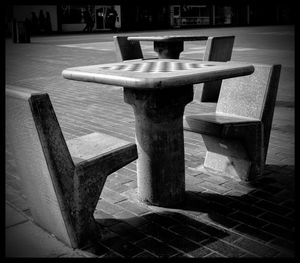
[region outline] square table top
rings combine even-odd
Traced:
[[[254,72],[254,66],[250,64],[242,62],[221,62],[190,60],[166,59],[152,59],[146,60],[139,59],[135,60],[131,60],[115,63],[103,64],[69,68],[65,69],[62,73],[64,78],[73,80],[98,83],[134,88],[144,89],[161,88],[168,88],[182,86],[235,77],[249,75]]]
[[[132,36],[127,38],[128,40],[143,41],[150,41],[169,42],[188,41],[205,40],[209,39],[208,38],[208,36],[190,35],[168,35],[166,36]]]

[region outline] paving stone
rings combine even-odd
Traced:
[[[113,215],[121,212],[125,210],[121,207],[117,205],[112,204],[103,199],[102,199],[98,201],[96,208],[97,210],[101,210],[110,215]]]
[[[168,244],[176,248],[177,249],[182,251],[186,253],[196,250],[199,246],[199,245],[193,242],[181,237],[176,237],[168,242]]]
[[[229,204],[231,208],[233,208],[251,216],[255,216],[255,217],[260,215],[264,213],[265,213],[265,209],[261,209],[255,206],[250,203],[245,202],[235,199]]]
[[[227,231],[222,228],[215,226],[217,225],[209,224],[202,224],[204,225],[200,228],[198,230],[206,234],[208,234],[209,237],[221,239],[226,238],[228,235]],[[207,241],[205,240],[201,243],[205,243]]]
[[[109,189],[114,191],[120,193],[127,191],[129,188],[130,190],[130,187],[124,184],[113,182],[106,182],[106,184],[105,184],[108,189],[109,187]]]
[[[134,203],[130,201],[124,201],[117,204],[119,205],[125,209],[127,209],[128,210],[136,215],[141,215],[146,213],[150,210],[136,203]]]
[[[270,211],[279,215],[285,215],[292,211],[291,210],[290,208],[281,206],[270,202],[268,201],[262,200],[257,203],[256,204],[257,207],[261,208],[265,208]]]
[[[175,225],[170,228],[170,230],[181,236],[182,236],[197,243],[203,242],[203,240],[205,240],[209,238],[209,235],[206,234],[200,231],[197,231],[195,228],[189,227],[185,225]]]
[[[129,189],[132,189],[137,188],[137,181],[133,181],[129,182],[124,184],[124,185],[128,186]]]
[[[94,217],[97,223],[98,223],[103,226],[110,226],[119,222],[120,221],[112,216],[113,215],[108,214],[101,210],[96,210],[94,213]]]
[[[291,220],[286,217],[280,216],[271,212],[267,212],[265,213],[258,218],[260,218],[273,224],[280,225],[278,226],[283,227],[289,230],[290,230],[294,229],[295,225],[295,224],[294,220]]]
[[[198,192],[200,193],[205,191],[206,189],[200,186],[198,182],[198,184],[187,184],[186,182],[185,189],[187,191],[189,191],[198,193]]]
[[[134,227],[130,225],[125,222],[120,222],[120,223],[112,225],[109,229],[114,232],[121,236],[122,236],[123,239],[132,243],[133,243],[145,238],[146,237],[143,233],[139,231],[139,229]]]
[[[173,233],[168,230],[163,228],[159,225],[155,223],[147,223],[149,224],[145,224],[140,227],[139,230],[150,236],[151,236],[161,241],[165,242],[169,242],[169,241],[178,237],[177,235]]]
[[[206,244],[205,244],[208,248],[217,252],[227,257],[241,257],[244,253],[243,251],[222,241],[223,240],[216,240],[216,241]]]
[[[143,252],[133,257],[134,258],[155,258],[157,257],[152,254],[146,251],[143,251]]]
[[[101,256],[99,257],[102,258],[123,258],[123,256],[117,253],[112,251],[108,251],[108,252]]]
[[[117,203],[125,200],[128,199],[119,193],[115,191],[113,191],[104,186],[104,187],[101,194],[101,198],[102,198],[112,203]]]
[[[171,256],[171,258],[189,258],[193,257],[188,254],[184,253],[179,252],[181,253],[174,254],[176,255]]]
[[[215,252],[212,253],[205,256],[203,257],[208,258],[223,258],[226,256],[217,253]]]
[[[273,257],[279,253],[277,249],[276,251],[275,249],[247,238],[241,238],[235,242],[234,241],[234,245],[235,245],[256,255],[260,257],[264,257],[268,258],[269,257]]]
[[[185,183],[187,184],[194,185],[198,184],[203,181],[203,180],[196,177],[191,176],[187,175],[185,177]]]
[[[253,187],[245,186],[237,182],[233,181],[229,182],[226,182],[222,184],[222,186],[227,188],[231,190],[234,189],[238,191],[245,193],[243,194],[248,194],[255,189],[251,188]]]
[[[103,241],[102,243],[110,249],[117,252],[119,254],[124,257],[132,257],[142,252],[143,250],[127,241],[119,237],[113,237],[113,238]]]
[[[222,204],[211,201],[210,204],[210,210],[207,211],[210,212],[216,212],[222,215],[225,215],[226,216],[235,212],[236,211],[234,207],[232,207],[229,205],[222,205]]]
[[[123,211],[121,212],[116,214],[113,216],[117,219],[122,220],[131,225],[135,227],[139,227],[147,223],[148,223],[148,221],[142,217],[137,216],[134,214],[128,211]]]
[[[224,176],[224,177],[219,176],[215,175],[216,176],[209,176],[204,178],[203,180],[206,181],[217,184],[219,184],[219,185],[224,183],[228,181],[229,179],[230,181],[230,179]]]
[[[287,241],[286,239],[280,238],[276,238],[269,242],[268,244],[273,247],[274,247],[283,252],[286,254],[290,255],[294,255],[296,253],[295,249],[295,245],[293,241]]]
[[[130,189],[126,191],[122,192],[122,196],[126,199],[128,199],[132,201],[134,200],[138,200],[137,195],[137,188],[135,187],[132,189]]]
[[[125,170],[125,168],[122,170],[118,170],[120,171],[113,174],[108,177],[108,182],[114,183],[117,184],[122,184],[127,183],[133,180],[131,177],[133,177],[122,173],[127,170]]]
[[[208,212],[210,213],[205,213],[200,216],[199,217],[204,220],[215,224],[218,225],[220,225],[229,229],[234,227],[240,224],[241,223],[237,221],[232,219],[225,215],[220,214],[216,212]]]
[[[267,226],[263,227],[263,230],[268,232],[278,237],[287,239],[288,240],[294,240],[295,236],[295,232],[293,231],[288,230],[279,226],[272,224],[268,224]]]
[[[252,227],[248,225],[244,224],[241,224],[234,228],[234,230],[235,230],[241,234],[245,235],[249,235],[250,237],[258,239],[258,240],[267,242],[273,239],[274,237],[271,233],[259,228]]]
[[[202,181],[204,182],[200,182],[199,185],[200,186],[203,188],[206,188],[219,194],[223,194],[229,191],[230,189],[231,188],[227,188],[224,184],[224,186],[217,185],[213,183],[206,181]]]
[[[202,246],[202,247],[199,248],[193,251],[189,252],[188,251],[188,255],[190,255],[192,257],[197,258],[201,258],[208,255],[212,253],[212,251],[211,250],[207,248]]]
[[[123,175],[124,177],[125,178],[136,179],[136,165],[131,165],[135,167],[131,167],[131,170],[129,165],[127,165],[127,166],[117,171],[119,172],[116,173]],[[122,183],[127,183],[123,181]]]
[[[178,253],[179,252],[164,243],[158,241],[154,239],[149,237],[136,243],[136,247],[137,246],[149,251],[150,252],[159,257],[164,257],[162,258],[169,257]]]
[[[83,251],[77,252],[79,251],[71,251],[71,252],[63,254],[57,257],[60,258],[97,258],[97,255]]]
[[[276,204],[282,200],[281,198],[275,195],[273,195],[264,191],[260,189],[258,189],[254,191],[249,194],[249,196],[252,196],[256,198],[258,202],[259,201],[264,200],[269,201],[275,204]]]
[[[176,224],[177,222],[171,218],[167,216],[160,215],[156,213],[149,213],[144,215],[143,214],[143,218],[149,221],[156,223],[161,226],[168,228]]]
[[[89,245],[86,247],[81,248],[81,254],[82,254],[86,257],[96,257],[103,256],[110,252],[108,248],[107,248],[101,244],[92,244],[94,245]]]
[[[244,253],[241,257],[242,258],[257,258],[259,257],[253,254],[248,253]]]
[[[213,224],[209,224],[206,220],[201,220],[201,217],[191,218],[186,216],[179,213],[174,213],[176,214],[172,214],[172,218],[173,218],[179,223],[188,227],[190,227],[205,234],[209,236],[214,236],[220,238],[224,237],[228,234],[224,233],[223,229],[221,230],[214,225]]]
[[[242,212],[240,211],[239,211],[230,215],[230,219],[231,218],[234,220],[236,220],[242,223],[247,224],[254,227],[262,227],[268,224],[268,222],[264,220],[258,218]]]
[[[281,206],[288,207],[292,209],[295,209],[295,200],[289,199],[287,200],[285,200],[281,203],[280,204]]]

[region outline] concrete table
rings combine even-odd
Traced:
[[[154,43],[154,50],[158,53],[158,57],[161,59],[179,59],[179,54],[183,51],[184,47],[184,41],[188,41],[207,40],[209,36],[203,36],[176,35],[172,36],[152,36],[128,37],[127,39],[131,41],[153,41]]]
[[[126,103],[131,104],[134,110],[135,120],[136,141],[138,148],[137,173],[138,195],[139,200],[152,205],[165,206],[177,206],[184,200],[185,188],[185,165],[183,127],[183,117],[185,105],[193,100],[193,84],[251,74],[254,70],[253,66],[245,63],[223,62],[208,62],[187,60],[159,59],[151,60],[134,60],[116,63],[70,68],[63,71],[62,74],[65,78],[73,80],[115,85],[124,87],[124,99]]]

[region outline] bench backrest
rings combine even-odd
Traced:
[[[235,36],[223,36],[217,37],[209,37],[206,43],[206,47],[203,59],[205,61],[214,61],[225,62],[231,59]],[[215,81],[204,83],[203,86],[200,102],[218,102],[219,92],[222,84],[222,80],[218,80],[220,81]]]
[[[39,225],[46,229],[71,246],[73,246],[75,238],[71,223],[70,212],[70,208],[66,200],[70,200],[70,197],[66,197],[61,193],[72,193],[72,189],[63,189],[68,181],[72,178],[74,171],[74,165],[69,152],[58,122],[48,94],[11,86],[7,86],[6,91],[6,134],[13,149],[16,160],[17,167],[34,221]]]
[[[203,59],[205,61],[214,61],[225,62],[230,60],[232,55],[233,46],[235,38],[235,36],[212,36],[214,37],[209,37],[206,43],[206,47]]]
[[[223,80],[222,86],[220,92],[219,98],[216,109],[217,113],[253,118],[262,121],[264,129],[264,136],[268,144],[271,129],[277,93],[281,69],[281,65],[263,65],[255,64],[255,70],[253,74],[246,76]]]
[[[114,36],[114,41],[117,59],[117,61],[121,61],[137,59],[143,59],[143,55],[141,47],[139,41],[129,41],[127,38],[127,36]]]

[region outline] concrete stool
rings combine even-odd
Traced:
[[[106,179],[108,175],[137,159],[137,148],[135,144],[108,135],[95,132],[66,142],[62,133],[48,94],[16,87],[9,86],[6,90],[6,109],[7,113],[6,134],[12,146],[16,160],[18,170],[23,186],[23,190],[27,198],[29,207],[35,223],[54,235],[68,245],[74,248],[83,246],[88,242],[96,242],[100,239],[98,228],[93,215]]]
[[[200,171],[203,168],[212,172],[247,181],[253,179],[257,175],[262,174],[267,153],[279,80],[281,65],[255,65],[255,70],[252,75],[224,80],[220,91],[220,95],[215,112],[186,116],[184,119],[184,129],[193,132],[201,133],[207,149],[204,165],[199,167]]]

